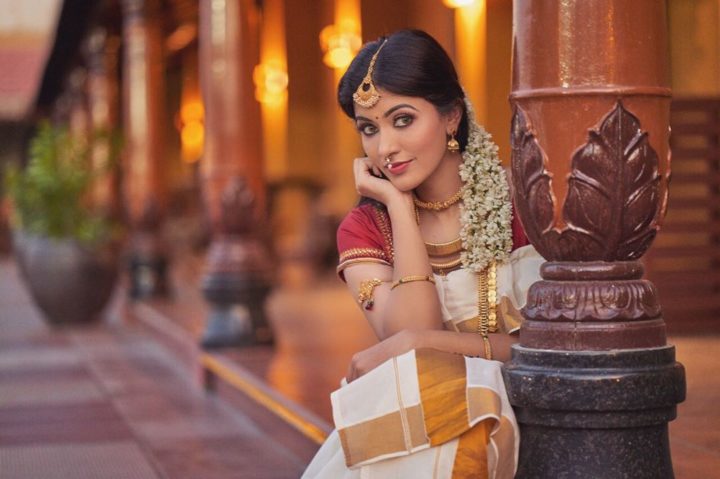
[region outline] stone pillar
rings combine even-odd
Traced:
[[[67,93],[69,101],[68,122],[68,128],[75,137],[86,140],[89,132],[89,106],[87,92],[87,70],[83,67],[76,67],[70,73],[67,79]]]
[[[91,199],[93,207],[104,215],[115,218],[119,212],[116,165],[112,164],[114,160],[114,150],[117,146],[114,135],[118,120],[118,54],[120,38],[108,34],[107,28],[97,27],[89,33],[84,47],[87,69],[87,89],[90,130],[94,140],[91,146],[91,168],[98,175],[93,184]]]
[[[512,130],[512,176],[516,209],[531,241],[547,261],[541,268],[542,279],[531,287],[523,314],[525,321],[506,372],[509,394],[521,427],[519,478],[673,478],[668,439],[668,422],[676,417],[676,405],[685,398],[684,368],[675,361],[675,348],[666,343],[665,326],[654,285],[642,279],[643,269],[638,260],[649,247],[658,230],[666,209],[671,158],[668,145],[670,96],[665,2],[654,0],[515,0],[513,41]]]
[[[257,62],[258,30],[252,16],[254,4],[248,1],[200,0],[200,60],[201,86],[205,110],[205,146],[200,168],[204,200],[212,227],[213,239],[208,253],[206,271],[202,284],[203,293],[210,304],[211,310],[202,342],[205,347],[240,345],[272,341],[272,335],[263,313],[264,300],[270,289],[272,265],[268,248],[261,238],[267,233],[259,226],[267,223],[265,216],[264,183],[261,152],[259,107],[254,98],[252,71]]]
[[[62,92],[58,96],[54,102],[51,112],[51,120],[55,125],[67,127],[69,132],[79,138],[84,139],[87,133],[88,127],[88,108],[86,87],[87,73],[85,68],[81,66],[77,66],[72,69],[64,80]]]
[[[162,133],[163,123],[162,111],[164,102],[161,15],[159,0],[122,0],[124,53],[123,60],[123,102],[124,162],[123,189],[126,212],[132,233],[129,255],[130,281],[130,296],[135,298],[167,294],[167,255],[161,239],[160,230],[164,207],[164,184],[162,175],[163,147]]]

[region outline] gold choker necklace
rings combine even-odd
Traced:
[[[425,243],[426,249],[428,254],[432,256],[446,256],[458,253],[462,250],[462,241],[460,237],[452,241],[444,243]]]
[[[415,196],[413,196],[413,200],[415,205],[419,208],[427,210],[437,211],[441,211],[446,209],[458,202],[462,199],[463,193],[463,188],[461,187],[455,194],[448,199],[444,201],[430,202],[424,202],[419,199]]]

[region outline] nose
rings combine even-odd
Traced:
[[[398,140],[395,132],[391,129],[381,129],[378,133],[379,138],[378,147],[378,154],[382,162],[387,158],[391,157],[399,151]]]

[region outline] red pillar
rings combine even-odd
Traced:
[[[520,478],[595,477],[607,478],[673,478],[668,441],[668,422],[676,417],[676,404],[684,399],[684,368],[675,362],[674,347],[666,344],[665,327],[654,285],[643,278],[643,267],[638,261],[649,247],[665,214],[670,163],[668,142],[670,97],[665,2],[654,0],[515,0],[513,59],[512,175],[517,212],[532,243],[548,261],[541,269],[542,280],[532,285],[523,314],[525,320],[507,372],[510,396],[521,427]]]
[[[213,239],[209,250],[202,288],[211,309],[202,343],[207,347],[237,345],[271,341],[272,335],[263,313],[264,300],[270,289],[272,268],[269,251],[262,240],[265,211],[265,184],[262,167],[259,106],[253,96],[252,69],[257,64],[258,46],[258,14],[253,3],[245,0],[232,1],[200,0],[200,60],[201,86],[205,110],[205,149],[200,166],[204,201],[212,227]]]
[[[130,247],[130,295],[134,298],[167,294],[167,254],[160,235],[160,228],[163,217],[165,196],[162,166],[163,159],[162,116],[164,95],[161,17],[159,0],[122,0],[124,53],[123,60],[123,109],[124,155],[123,181],[125,208],[132,231],[132,239]]]

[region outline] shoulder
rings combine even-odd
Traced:
[[[338,274],[343,278],[342,270],[348,266],[360,262],[378,262],[383,264],[392,265],[393,260],[392,233],[388,213],[382,205],[375,203],[363,203],[352,209],[344,218],[337,231],[337,243],[339,256]]]

